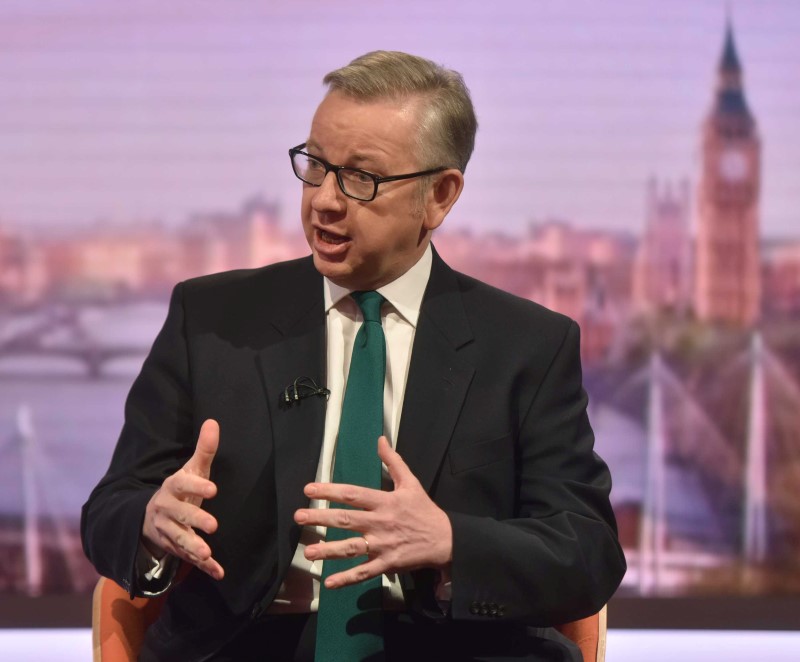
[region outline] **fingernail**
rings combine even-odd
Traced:
[[[309,560],[313,560],[317,558],[317,551],[311,548],[306,548],[305,553],[306,558]]]
[[[305,489],[305,494],[308,496],[313,496],[317,493],[317,489],[315,485],[307,485]]]
[[[304,523],[307,521],[308,517],[307,513],[304,511],[297,511],[295,515],[295,521],[298,523]]]

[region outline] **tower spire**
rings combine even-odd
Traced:
[[[710,111],[703,125],[703,161],[698,205],[697,242],[695,254],[695,312],[699,320],[734,324],[743,328],[751,327],[759,318],[761,303],[759,231],[760,143],[755,119],[749,108],[744,91],[742,67],[736,47],[732,22],[729,15],[726,22],[724,42],[717,70],[717,82]]]
[[[742,64],[735,43],[733,26],[730,15],[727,16],[724,43],[717,70],[718,74],[716,101],[716,112],[728,115],[737,115],[747,118],[750,114],[744,92]]]
[[[726,32],[724,45],[719,67],[719,72],[741,73],[741,64],[735,44],[732,23],[729,14],[726,21]]]

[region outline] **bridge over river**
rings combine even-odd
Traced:
[[[147,352],[164,318],[166,302],[145,302],[107,305],[53,305],[12,315],[0,315],[0,369],[11,364],[30,365],[37,363],[40,369],[46,370],[48,364],[54,367],[66,361],[78,363],[88,378],[97,379],[102,377],[107,366],[118,359],[131,358],[143,359]]]

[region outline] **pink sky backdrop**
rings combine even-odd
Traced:
[[[194,211],[232,210],[255,192],[280,202],[287,225],[298,219],[300,186],[291,173],[286,149],[304,140],[312,114],[323,93],[321,76],[366,51],[380,48],[404,50],[425,56],[461,71],[471,89],[481,125],[464,195],[448,220],[448,226],[522,231],[528,222],[557,216],[579,225],[642,231],[646,177],[696,180],[701,122],[709,108],[729,4],[745,75],[747,98],[758,121],[763,142],[762,235],[800,237],[800,3],[795,0],[595,0],[493,2],[406,0],[402,2],[297,0],[293,1],[141,0],[134,2],[4,0],[0,6],[0,224],[17,227],[151,219],[180,222]]]

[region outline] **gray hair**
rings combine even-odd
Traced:
[[[359,100],[400,99],[416,97],[421,99],[417,150],[421,169],[443,166],[457,168],[464,172],[474,147],[477,122],[469,91],[460,74],[424,58],[397,51],[374,51],[356,58],[346,66],[328,73],[323,80],[330,92],[337,91]]]

